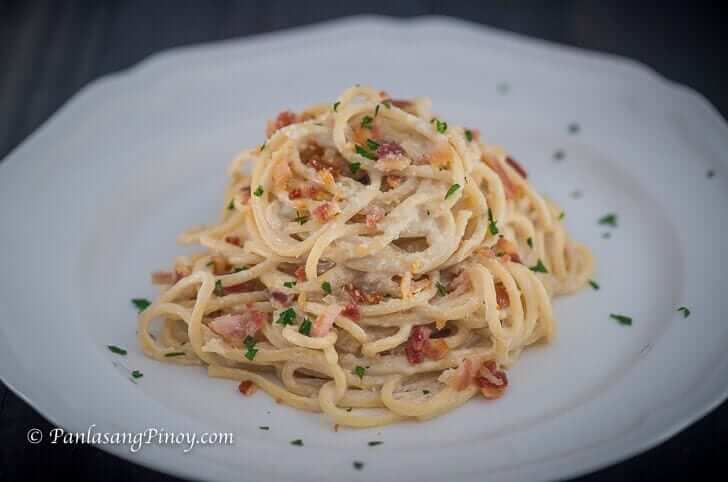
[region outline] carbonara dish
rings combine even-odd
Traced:
[[[299,409],[324,413],[335,425],[369,427],[412,419],[427,420],[452,410],[474,397],[498,399],[508,387],[507,371],[527,346],[554,338],[556,326],[552,313],[551,297],[574,292],[586,284],[594,269],[588,248],[570,239],[562,223],[562,210],[533,189],[522,166],[500,148],[483,141],[478,130],[461,127],[431,113],[429,99],[393,100],[384,92],[357,85],[345,91],[335,102],[314,105],[298,113],[286,111],[268,123],[265,143],[240,153],[230,164],[219,223],[181,233],[179,242],[202,247],[197,254],[177,257],[171,270],[152,273],[153,282],[161,286],[161,295],[139,316],[138,339],[145,354],[159,361],[205,366],[210,376],[236,380],[246,396],[260,387],[277,401]]]

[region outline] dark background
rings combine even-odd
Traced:
[[[41,2],[0,0],[0,158],[4,157],[89,81],[132,65],[151,54],[175,46],[253,35],[360,13],[376,13],[402,17],[432,14],[448,15],[547,40],[627,56],[647,64],[670,79],[688,85],[705,95],[725,117],[728,110],[728,90],[723,85],[726,54],[722,47],[728,39],[723,24],[725,17],[720,10],[694,6],[694,2],[656,2],[650,7],[637,2],[587,1],[551,1],[529,2],[515,0],[491,2],[414,1],[296,1],[238,2],[169,1]],[[90,446],[52,446],[44,442],[37,446],[26,443],[26,432],[34,426],[46,433],[52,428],[46,420],[0,383],[0,480],[49,480],[57,478],[123,480],[177,480],[123,461]],[[719,473],[725,437],[728,432],[728,402],[708,416],[661,445],[638,456],[580,479],[586,481],[627,480],[690,480],[700,473]],[[23,321],[4,319],[5,323]]]

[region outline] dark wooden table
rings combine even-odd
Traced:
[[[360,13],[377,13],[396,16],[445,14],[552,41],[623,55],[646,63],[670,79],[689,85],[703,94],[726,116],[728,109],[728,89],[724,88],[726,31],[722,26],[721,11],[689,7],[687,2],[663,2],[656,6],[634,6],[640,2],[575,1],[527,2],[514,0],[463,3],[425,0],[347,2],[332,0],[308,3],[291,1],[243,2],[164,1],[160,2],[124,1],[94,2],[89,1],[41,2],[0,0],[0,159],[6,155],[82,87],[95,78],[131,66],[152,53],[176,46],[252,35]],[[33,426],[47,432],[52,426],[40,415],[0,383],[0,480],[34,480],[103,478],[107,480],[178,480],[134,465],[87,445],[54,446],[44,443],[35,446],[26,442],[26,432]],[[726,402],[708,416],[661,445],[622,463],[578,479],[586,481],[625,480],[686,480],[694,478],[696,471],[721,467],[722,449],[728,429],[728,406]],[[5,324],[23,321],[2,319]]]

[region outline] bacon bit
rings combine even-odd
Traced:
[[[325,223],[329,220],[334,217],[338,210],[330,203],[326,202],[321,204],[314,209],[312,214],[314,218],[319,222]]]
[[[336,319],[342,313],[342,307],[338,305],[329,305],[316,319],[313,324],[311,331],[311,337],[321,337],[327,335],[330,331]]]
[[[517,245],[512,241],[505,238],[499,238],[499,239],[495,246],[496,250],[496,253],[503,253],[515,262],[521,263],[520,257],[518,253]]]
[[[242,204],[248,204],[251,197],[251,191],[250,187],[242,187],[240,191],[240,195],[239,197]]]
[[[398,187],[402,184],[404,177],[394,175],[384,176],[384,184],[390,189],[394,189]]]
[[[305,266],[301,265],[296,268],[294,272],[294,275],[298,281],[306,281],[307,277],[306,278]]]
[[[502,396],[508,385],[508,379],[505,372],[497,369],[495,363],[492,361],[488,361],[480,368],[479,373],[480,376],[476,380],[484,397],[489,400],[496,399]]]
[[[406,155],[406,151],[397,143],[393,142],[382,142],[376,150],[377,158],[380,159],[388,157],[394,157]]]
[[[386,213],[384,209],[378,206],[374,205],[369,205],[361,211],[365,216],[366,221],[365,222],[367,227],[373,228],[376,227],[377,223],[383,219]]]
[[[519,199],[523,194],[523,190],[521,186],[513,182],[501,165],[496,159],[486,156],[484,159],[486,163],[500,178],[504,186],[508,198],[513,199]]]
[[[284,111],[279,113],[275,120],[269,120],[267,124],[266,131],[266,136],[269,138],[278,130],[284,127],[298,122],[298,116],[294,113],[290,111]]]
[[[225,238],[225,242],[240,247],[241,245],[241,241],[240,237],[236,236],[226,236]]]
[[[439,143],[425,156],[425,160],[430,164],[436,167],[445,167],[449,165],[451,161],[452,157],[451,151],[448,142]]]
[[[342,315],[354,321],[359,321],[361,318],[361,311],[358,305],[353,303],[347,304],[342,312]]]
[[[450,369],[445,371],[438,379],[440,381],[445,383],[455,389],[460,391],[468,387],[472,382],[478,370],[478,368],[474,362],[469,358],[465,358],[456,369]]]
[[[405,351],[407,359],[410,364],[418,364],[424,362],[424,350],[431,333],[431,329],[424,326],[417,326],[412,329],[405,348]]]
[[[516,160],[509,156],[506,156],[506,161],[513,169],[517,171],[520,176],[525,179],[527,178],[527,174],[525,170]]]
[[[460,274],[453,279],[449,286],[450,290],[450,294],[452,294],[456,296],[464,293],[471,288],[471,282],[467,272],[463,270]]]
[[[413,102],[409,100],[403,99],[391,99],[391,104],[401,109],[405,109],[413,105]]]
[[[302,193],[300,189],[298,188],[294,188],[289,192],[289,196],[288,196],[290,200],[300,199],[302,197]]]
[[[498,308],[502,309],[507,308],[510,304],[510,300],[506,290],[502,283],[495,283],[496,300]]]
[[[212,256],[213,269],[213,273],[217,275],[226,273],[229,271],[229,267],[227,261],[224,257],[220,256]]]
[[[271,295],[275,303],[274,302],[274,306],[276,304],[280,305],[275,308],[286,307],[291,306],[293,299],[294,295],[290,295],[283,292],[276,290],[271,291]]]
[[[354,302],[360,304],[365,304],[369,305],[376,304],[380,303],[383,297],[381,293],[376,292],[372,293],[364,292],[354,285],[349,283],[344,286],[344,289]]]
[[[186,266],[180,266],[175,268],[175,275],[176,277],[175,282],[177,282],[182,279],[190,275],[192,271],[190,267]]]
[[[259,280],[255,279],[256,280],[251,280],[238,284],[222,288],[224,295],[236,293],[242,293],[246,292],[259,291],[265,289],[265,285],[262,284]]]
[[[253,336],[264,324],[268,320],[265,314],[254,309],[249,309],[239,314],[228,314],[214,318],[208,325],[213,332],[221,336],[228,342],[237,344],[242,343],[245,338],[249,336]]]
[[[277,161],[273,167],[272,172],[272,176],[275,190],[280,191],[287,190],[287,186],[288,182],[293,175],[287,161],[282,158]]]
[[[444,340],[440,339],[434,339],[436,340],[429,339],[426,343],[423,350],[424,355],[428,358],[435,360],[439,360],[445,357],[449,350],[449,346]]]
[[[158,285],[170,285],[176,283],[176,277],[175,273],[164,271],[156,271],[151,274],[151,279],[153,284]]]
[[[238,389],[240,393],[246,396],[250,396],[256,392],[257,390],[257,386],[251,381],[242,381],[239,385]]]

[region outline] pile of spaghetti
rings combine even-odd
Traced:
[[[358,85],[345,91],[335,102],[315,105],[299,113],[285,111],[268,123],[266,142],[243,152],[231,162],[219,224],[192,229],[179,237],[181,243],[202,245],[200,253],[176,258],[173,270],[151,275],[162,291],[158,299],[140,315],[138,337],[145,354],[160,361],[206,365],[209,376],[235,379],[246,396],[259,387],[278,401],[300,409],[325,413],[335,424],[356,427],[376,426],[409,419],[425,420],[450,411],[480,393],[487,399],[500,398],[509,383],[505,372],[526,346],[554,337],[551,297],[575,291],[589,280],[594,265],[588,249],[568,238],[559,208],[534,191],[523,168],[501,149],[482,142],[478,131],[454,125],[431,114],[429,99],[393,100],[385,93]]]

